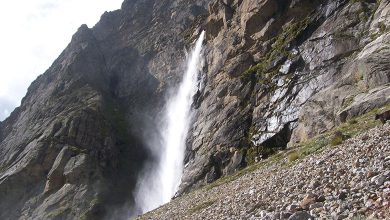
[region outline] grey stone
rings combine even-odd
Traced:
[[[378,175],[376,176],[371,178],[371,183],[375,184],[377,186],[382,186],[386,180],[386,177],[383,175]]]
[[[304,211],[299,211],[295,213],[288,218],[288,220],[312,220],[315,218],[313,217],[308,213]]]
[[[323,207],[323,203],[321,202],[317,202],[313,204],[312,203],[309,207],[309,211],[310,210]]]
[[[0,219],[77,219],[84,216],[88,219],[109,218],[117,219],[134,211],[132,194],[139,173],[149,158],[149,147],[156,146],[150,138],[161,134],[156,131],[167,92],[171,88],[176,86],[184,70],[182,63],[185,58],[184,48],[190,46],[202,28],[207,30],[203,86],[193,107],[193,121],[187,141],[184,172],[178,196],[219,177],[213,173],[221,171],[221,176],[232,174],[246,163],[243,153],[229,153],[229,148],[242,149],[253,145],[284,148],[293,146],[332,129],[339,124],[389,103],[389,32],[382,29],[389,26],[389,5],[387,1],[332,1],[326,2],[305,0],[281,1],[265,0],[181,1],[125,0],[120,10],[105,13],[94,27],[81,26],[68,46],[48,70],[33,82],[21,104],[0,126]],[[309,187],[310,172],[300,172],[308,167],[315,171],[329,164],[347,161],[351,167],[357,165],[360,171],[350,175],[348,166],[335,180],[333,176],[338,166],[322,170],[321,176],[329,194],[334,192],[336,187],[326,184],[333,180],[339,186],[348,177],[345,185],[351,185],[351,199],[356,200],[356,207],[364,205],[363,192],[368,186],[363,170],[375,158],[363,144],[354,144],[353,154],[342,158],[333,152],[321,158],[325,163],[310,163],[303,167],[296,167],[284,176],[300,173],[307,178],[294,186],[285,178],[277,179],[294,194],[283,195],[274,184],[260,184],[268,189],[259,189],[250,199],[258,196],[265,200],[275,194],[285,199],[282,205],[272,200],[273,205],[262,210],[279,209],[302,200],[302,195],[293,190],[321,189],[316,183]],[[233,208],[223,209],[223,203],[216,202],[209,208],[205,208],[203,213],[212,213],[217,205],[227,217],[242,218],[240,211]],[[359,141],[387,152],[385,142],[372,131],[368,137]],[[330,213],[345,208],[333,206],[338,200],[337,195],[325,195],[330,199],[324,202],[325,219]],[[299,21],[303,25],[301,33],[287,32],[288,27]],[[368,159],[356,164],[347,160],[351,157],[356,160],[355,153]],[[241,182],[244,188],[262,176],[254,176]],[[179,219],[172,212],[186,209],[171,209],[166,212],[167,219]],[[257,64],[259,70],[244,76],[240,74]],[[272,176],[267,183],[274,183],[272,174],[275,170],[270,168],[261,174]],[[69,156],[60,153],[67,145],[75,153]],[[381,178],[369,187],[384,187]],[[376,163],[388,168],[389,162],[381,160]],[[217,166],[213,159],[210,155],[219,155]],[[245,200],[245,196],[240,194],[234,199]],[[238,186],[229,191],[241,191]]]
[[[65,184],[64,171],[65,166],[70,157],[75,153],[71,151],[68,146],[65,146],[60,152],[56,158],[52,167],[48,174],[45,189],[45,193],[58,189],[64,184]]]

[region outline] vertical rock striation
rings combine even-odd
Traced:
[[[21,105],[0,126],[0,219],[120,219],[133,213],[134,198],[132,192],[144,164],[154,160],[149,151],[154,145],[150,140],[157,135],[166,90],[176,85],[183,70],[184,48],[192,42],[203,28],[207,31],[207,42],[204,87],[194,98],[194,119],[187,142],[186,164],[179,194],[214,181],[222,176],[231,174],[254,159],[261,159],[276,150],[296,145],[341,123],[388,103],[390,98],[390,68],[389,64],[390,46],[390,1],[353,0],[239,0],[189,1],[125,0],[120,10],[105,13],[94,27],[81,26],[68,46],[48,70],[32,83]]]
[[[208,30],[207,85],[200,98],[202,102],[196,112],[196,117],[188,143],[187,164],[182,183],[182,191],[208,183],[224,175],[228,175],[251,161],[263,158],[274,151],[298,144],[339,124],[389,102],[389,68],[388,63],[389,5],[388,1],[308,1],[304,0],[292,1],[281,1],[261,0],[255,1],[216,1],[209,4],[209,14],[204,20],[204,27]]]
[[[100,21],[92,28],[82,25],[74,35],[69,45],[47,71],[32,83],[21,105],[0,126],[0,219],[120,219],[128,217],[133,211],[134,199],[132,194],[140,171],[147,160],[151,159],[148,153],[149,145],[148,138],[158,135],[156,128],[161,107],[164,103],[164,92],[170,83],[175,83],[182,69],[181,62],[184,57],[184,41],[182,32],[200,15],[206,12],[206,1],[202,2],[176,1],[167,3],[151,0],[136,1],[130,0],[124,2],[120,10],[103,14]]]

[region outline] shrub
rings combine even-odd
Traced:
[[[335,146],[339,145],[343,143],[343,138],[340,136],[335,136],[331,141],[331,145],[334,146]]]
[[[350,121],[347,122],[351,125],[356,124],[359,122],[355,119],[351,119]]]
[[[292,162],[298,159],[299,159],[299,153],[295,151],[294,151],[288,154],[288,162]]]
[[[256,157],[258,157],[257,151],[256,147],[252,147],[248,149],[247,148],[246,156],[248,164],[249,165],[250,165],[256,162]]]
[[[379,22],[378,25],[378,26],[380,33],[385,33],[386,31],[386,26],[383,22]]]
[[[214,204],[216,202],[213,200],[211,201],[207,201],[197,205],[198,206],[192,207],[194,208],[189,209],[189,212],[190,214],[198,212]]]

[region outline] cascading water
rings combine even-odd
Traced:
[[[153,148],[152,152],[157,160],[157,163],[146,168],[144,174],[138,183],[135,197],[138,210],[143,213],[152,210],[165,203],[169,202],[177,191],[180,184],[184,166],[185,143],[191,120],[191,106],[193,102],[193,98],[197,91],[199,82],[198,77],[202,68],[202,46],[206,32],[203,31],[197,41],[187,61],[187,68],[178,89],[168,101],[165,113],[165,119],[161,131],[161,140],[157,141],[159,148]]]
[[[178,91],[169,104],[167,110],[167,127],[166,134],[163,136],[165,148],[165,153],[162,159],[161,168],[163,181],[162,188],[164,202],[168,202],[174,195],[178,189],[181,180],[183,169],[183,164],[185,149],[185,143],[191,119],[191,106],[193,102],[193,98],[198,89],[198,74],[201,69],[201,56],[202,44],[204,36],[204,32],[202,32],[189,59],[187,70],[181,83]]]

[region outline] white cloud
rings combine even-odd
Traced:
[[[90,28],[97,22],[104,11],[111,11],[119,8],[123,0],[42,0],[10,1],[0,0],[0,7],[2,11],[0,14],[0,26],[1,30],[0,35],[0,121],[4,119],[16,106],[20,104],[20,100],[25,94],[29,85],[37,76],[45,71],[58,56],[70,41],[71,37],[81,24],[87,24]],[[2,101],[7,99],[7,103]]]
[[[0,98],[0,104],[1,108],[0,113],[0,118],[4,118],[8,116],[11,112],[10,111],[11,108],[12,110],[15,105],[15,103],[5,98],[1,97]]]

